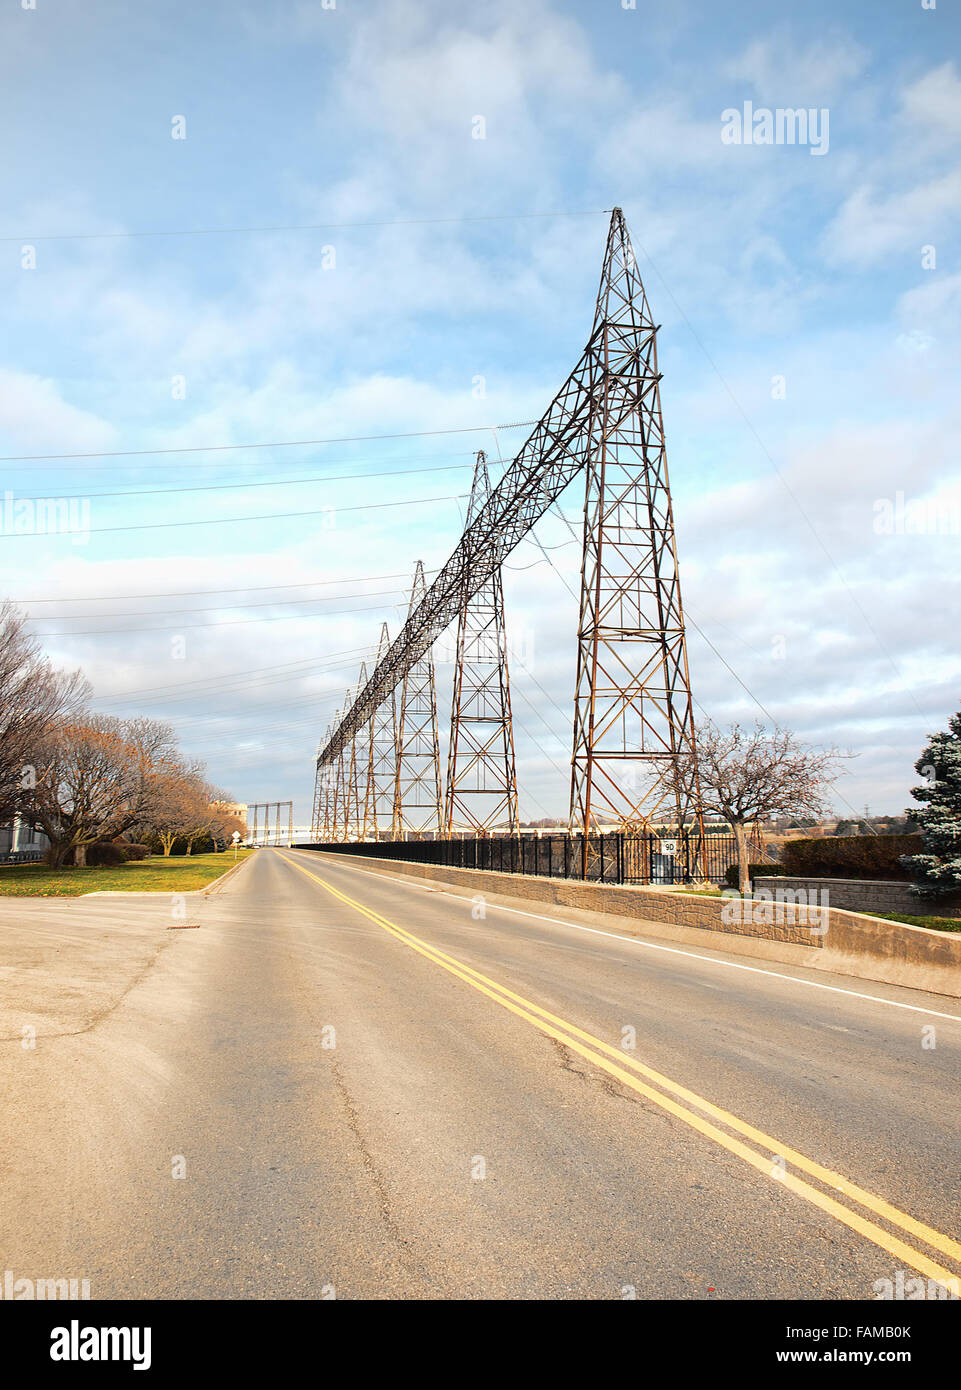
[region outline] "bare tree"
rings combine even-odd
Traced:
[[[135,828],[138,834],[160,841],[165,857],[170,855],[174,844],[179,840],[186,841],[186,854],[190,855],[198,841],[215,837],[230,838],[235,827],[244,832],[244,822],[227,810],[230,803],[226,793],[210,783],[205,777],[203,764],[179,762],[158,779],[155,790],[143,819]]]
[[[4,823],[19,811],[29,809],[42,740],[57,721],[75,717],[89,696],[89,685],[80,672],[66,673],[56,671],[42,654],[36,641],[26,632],[24,616],[8,600],[0,603],[0,823]]]
[[[145,820],[164,780],[178,764],[171,727],[146,719],[125,721],[102,715],[89,715],[84,719],[60,724],[49,730],[41,742],[33,812],[50,841],[49,862],[60,867],[72,853],[77,866],[84,866],[87,846],[97,840],[112,839]]]
[[[213,789],[211,803],[215,813],[215,818],[210,828],[211,835],[224,841],[225,847],[231,842],[235,830],[243,841],[247,834],[246,820],[233,809],[233,804],[223,790]]]
[[[737,844],[740,892],[745,893],[750,889],[748,825],[774,815],[819,816],[826,810],[826,789],[838,774],[841,755],[837,750],[820,750],[804,747],[788,730],[776,729],[770,733],[758,722],[749,731],[736,723],[724,732],[707,719],[696,730],[697,761],[704,810],[719,815],[731,824]],[[689,755],[682,756],[676,765],[676,776],[682,783],[692,774]]]
[[[207,804],[205,784],[196,769],[184,764],[172,766],[156,779],[145,815],[136,828],[159,840],[165,858],[171,854],[174,844],[181,839],[187,839],[188,847],[197,834],[197,823],[210,813]]]
[[[191,822],[186,836],[187,842],[186,854],[191,855],[195,843],[211,836],[218,821],[218,812],[215,802],[218,792],[212,784],[199,778],[196,789],[196,794],[192,802],[192,811]]]

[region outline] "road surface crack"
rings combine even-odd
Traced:
[[[365,1173],[376,1196],[379,1212],[389,1239],[396,1245],[401,1264],[407,1267],[408,1274],[414,1272],[429,1283],[434,1282],[428,1270],[412,1253],[408,1242],[401,1233],[393,1215],[391,1199],[385,1182],[366,1142],[354,1102],[336,1057],[332,1055],[330,1061],[335,1083],[345,1112],[347,1123],[359,1153]]]
[[[132,991],[145,980],[157,964],[164,951],[172,944],[172,938],[162,938],[158,943],[156,948],[133,977],[129,980],[117,997],[98,1012],[89,1018],[87,1022],[78,1028],[51,1032],[38,1032],[37,1037],[46,1041],[79,1036],[92,1031],[113,1014],[124,1002]],[[0,1042],[16,1042],[22,1046],[23,1034],[0,1036]]]
[[[614,1078],[601,1071],[575,1063],[575,1054],[564,1044],[555,1038],[549,1037],[549,1041],[555,1050],[563,1068],[572,1074],[587,1082],[593,1082],[599,1085],[604,1092],[612,1097],[637,1104],[635,1097],[630,1093]]]

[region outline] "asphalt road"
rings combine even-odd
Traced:
[[[92,1298],[304,1298],[875,1299],[877,1280],[961,1275],[958,1080],[961,1069],[961,1009],[956,1000],[768,963],[588,930],[585,916],[480,904],[461,889],[439,892],[309,853],[261,850],[220,893],[189,907],[200,929],[171,931],[165,903],[90,899],[24,915],[0,933],[2,1105],[0,1119],[0,1276],[89,1278]],[[19,966],[29,978],[23,1011],[12,994]],[[20,1017],[37,1032],[26,1047]]]

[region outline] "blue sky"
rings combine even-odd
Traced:
[[[806,4],[792,19],[768,6],[495,0],[484,5],[405,0],[137,5],[38,0],[36,11],[8,3],[0,16],[5,192],[1,242],[0,435],[5,494],[88,499],[90,537],[1,535],[9,596],[23,602],[54,659],[87,670],[100,709],[169,718],[215,779],[240,799],[293,798],[308,813],[315,745],[385,617],[396,630],[414,561],[439,567],[457,539],[474,448],[509,457],[525,433],[468,429],[537,418],[580,354],[591,320],[609,207],[623,205],[660,333],[664,409],[686,606],[702,632],[689,634],[695,698],[721,723],[769,714],[811,741],[856,752],[837,788],[837,808],[901,809],[924,737],[958,707],[957,560],[961,165],[960,19],[951,3]],[[562,519],[550,516],[522,548],[506,575],[523,816],[565,814],[578,552]],[[828,148],[722,144],[723,111],[753,107],[828,110]],[[876,505],[901,494],[940,505],[946,534],[878,534]],[[202,452],[208,446],[393,435],[408,439]],[[138,233],[306,225],[318,230],[147,236]],[[569,518],[581,510],[576,485],[562,499]],[[440,662],[442,726],[451,672]],[[97,455],[10,462],[12,455]]]

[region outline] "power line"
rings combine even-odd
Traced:
[[[31,615],[30,622],[70,621],[125,618],[143,616],[167,616],[178,613],[193,614],[236,609],[245,610],[254,607],[290,606],[304,604],[314,604],[351,599],[357,597],[379,597],[400,596],[404,591],[394,589],[385,591],[370,591],[353,594],[334,594],[297,599],[279,599],[250,603],[245,602],[204,607],[173,609],[138,610],[115,613],[88,613]],[[103,629],[104,633],[109,633],[113,629]]]
[[[323,674],[338,677],[337,683],[332,689],[312,692],[305,696],[297,696],[285,701],[277,701],[271,697],[264,703],[244,703],[242,710],[229,715],[220,710],[208,713],[188,713],[176,716],[179,728],[217,720],[233,719],[239,727],[249,726],[249,716],[258,712],[292,708],[307,705],[314,711],[314,727],[316,727],[316,712],[327,702],[334,703],[343,698],[342,673],[354,669],[355,664],[352,660],[348,663],[340,663],[327,669]],[[157,706],[151,702],[150,706],[153,710]],[[244,694],[243,690],[230,693]],[[265,693],[258,689],[256,693]]]
[[[535,425],[536,420],[509,424],[460,427],[449,429],[414,431],[363,436],[275,441],[215,446],[211,445],[131,450],[98,451],[85,453],[66,453],[39,455],[0,456],[0,462],[36,461],[170,455],[201,453],[228,452],[265,448],[307,447],[332,444],[404,439],[515,429]]]
[[[14,502],[28,502],[86,500],[102,498],[141,497],[198,492],[218,492],[259,488],[304,485],[319,483],[333,483],[363,479],[408,476],[414,474],[461,470],[471,466],[463,463],[420,468],[408,468],[377,472],[289,479],[270,479],[259,481],[236,483],[223,483],[182,487],[152,489],[136,489],[107,492],[89,492],[81,494],[67,494],[54,499],[46,497],[15,497]]]
[[[334,579],[318,581],[306,581],[285,585],[242,586],[238,588],[212,589],[189,591],[167,591],[158,593],[120,594],[95,596],[79,595],[74,599],[64,596],[38,599],[28,598],[13,599],[16,604],[31,603],[106,601],[117,601],[131,599],[167,598],[225,593],[265,592],[265,591],[330,585],[339,583],[372,582],[395,578],[409,579],[409,571],[369,576],[344,576]],[[437,573],[428,569],[425,574]]]
[[[714,654],[721,662],[753,702],[772,723],[776,730],[779,726],[777,719],[772,715],[738,675],[694,620],[688,608],[687,619]]]
[[[201,236],[284,233],[303,231],[365,229],[410,226],[443,225],[572,217],[588,217],[609,214],[610,210],[566,210],[530,213],[474,215],[451,217],[388,219],[354,222],[326,222],[311,224],[291,224],[256,226],[198,228],[9,236],[0,237],[0,243],[27,243],[57,241],[113,240],[159,238],[183,236]]]
[[[339,681],[331,689],[296,695],[286,701],[279,701],[269,698],[265,701],[245,703],[242,709],[228,713],[220,710],[182,715],[178,720],[178,727],[194,727],[216,721],[225,722],[232,721],[240,729],[250,717],[264,711],[291,710],[309,706],[314,712],[311,721],[316,729],[316,717],[321,708],[334,704],[343,698],[343,688]],[[353,665],[344,663],[330,672],[352,669]]]
[[[142,463],[108,463],[97,465],[82,459],[73,463],[33,463],[29,473],[46,472],[56,474],[80,473],[84,478],[93,473],[122,474],[128,472],[140,473],[150,468],[162,469],[164,478],[176,471],[188,471],[192,478],[198,468],[209,470],[235,470],[238,466],[265,468],[278,461],[266,459],[255,464],[242,461],[239,465],[232,459],[206,461],[190,457],[179,463],[163,461],[153,465]],[[433,462],[440,458],[475,459],[476,449],[451,451],[435,451],[425,455],[411,455],[405,450],[402,457],[409,464]],[[323,459],[324,466],[356,466],[373,463],[382,464],[385,460],[383,454],[379,457]],[[290,463],[289,467],[313,468],[317,465],[315,460],[309,459],[298,464]],[[10,470],[15,472],[28,470]]]
[[[380,503],[357,504],[278,514],[257,514],[227,518],[215,518],[169,522],[144,523],[92,528],[76,528],[69,531],[40,533],[45,536],[72,537],[80,534],[86,535],[154,529],[166,529],[260,521],[301,518],[324,515],[334,511],[339,513],[415,505],[424,505],[458,499],[462,494],[437,497],[400,500]],[[4,532],[0,538],[4,540],[29,538],[36,541],[38,534],[30,532]]]
[[[246,668],[242,670],[201,677],[191,681],[179,681],[163,686],[141,688],[117,693],[109,696],[97,697],[109,701],[170,690],[179,690],[187,686],[202,684],[212,684],[218,689],[224,681],[231,681],[237,677],[255,676],[267,672],[278,672],[290,668],[317,665],[321,659],[315,658],[288,663],[271,663],[262,668]],[[369,647],[347,649],[330,654],[323,661],[366,653]],[[297,674],[292,672],[291,679]]]
[[[241,709],[225,713],[223,709],[207,712],[189,713],[177,717],[178,727],[189,728],[218,721],[222,723],[231,721],[241,729],[250,716],[265,711],[287,710],[309,706],[314,712],[312,719],[316,728],[316,715],[320,708],[343,698],[343,689],[339,680],[332,689],[296,695],[282,702],[269,697],[266,701],[245,703]],[[350,662],[331,667],[324,673],[329,675],[354,668],[354,663]]]
[[[688,620],[708,646],[749,697],[772,723],[777,728],[778,722],[763,705],[725,659],[692,617],[690,607],[687,605],[686,611]],[[569,519],[558,504],[556,510],[566,524],[572,535],[576,538],[576,534],[573,526]],[[574,593],[560,575],[569,592]]]
[[[43,640],[47,641],[53,638],[68,638],[94,636],[109,636],[136,633],[180,632],[200,628],[246,625],[253,623],[259,623],[294,620],[306,616],[302,614],[287,614],[265,617],[219,622],[181,624],[140,628],[121,628],[75,631],[61,631],[42,634]],[[322,617],[329,617],[368,612],[383,612],[384,604],[375,606],[345,610],[338,610],[318,615]],[[400,605],[389,605],[396,608]]]
[[[759,433],[675,297],[660,271],[642,245],[641,250],[660,280],[671,300],[725,391],[767,460],[777,480],[785,491],[834,571],[853,606],[896,675],[901,679],[901,670],[850,585],[811,517],[767,448]],[[921,707],[911,690],[908,695],[919,714],[923,714]]]
[[[354,669],[359,655],[366,654],[368,649],[357,649],[358,655],[352,655],[346,660],[314,666],[310,669],[268,676],[248,681],[234,679],[230,682],[214,683],[178,694],[170,692],[154,695],[148,694],[137,696],[138,705],[148,705],[152,708],[158,706],[197,700],[206,700],[209,696],[222,694],[240,695],[250,691],[259,691],[265,687],[294,681],[309,680],[335,672]],[[117,698],[100,697],[97,702],[117,705],[127,703],[131,697]],[[310,695],[310,699],[317,699],[317,695]]]

